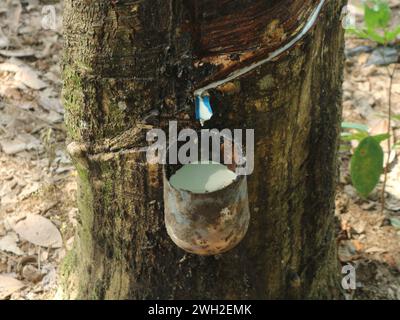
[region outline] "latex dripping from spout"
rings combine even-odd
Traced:
[[[210,98],[208,94],[198,94],[200,95],[196,95],[195,104],[196,104],[195,108],[196,118],[200,122],[201,126],[204,126],[204,123],[212,118],[213,114],[213,112],[210,103]]]

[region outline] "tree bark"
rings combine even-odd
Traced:
[[[148,127],[166,128],[169,120],[177,120],[182,127],[199,128],[194,116],[193,91],[201,85],[221,77],[229,71],[261,58],[287,41],[297,32],[319,1],[299,1],[192,0],[105,1],[64,0],[65,51],[63,95],[70,141],[68,147],[78,171],[79,228],[74,247],[65,260],[61,271],[66,298],[96,299],[214,299],[339,298],[339,276],[334,231],[334,195],[336,179],[336,155],[341,109],[341,92],[343,53],[343,35],[340,19],[343,0],[328,0],[312,30],[296,45],[278,58],[231,82],[210,91],[215,115],[206,125],[211,128],[255,128],[255,171],[248,179],[251,222],[245,239],[233,250],[218,256],[205,257],[188,254],[175,246],[166,233],[164,222],[161,166],[147,164],[145,154],[140,148],[146,146],[145,135]],[[241,36],[240,22],[248,36]],[[229,19],[237,21],[234,29]]]

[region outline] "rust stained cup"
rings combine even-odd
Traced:
[[[235,247],[245,236],[248,229],[250,218],[247,187],[247,180],[246,176],[237,176],[235,180],[229,185],[222,189],[213,192],[205,193],[195,193],[185,190],[178,189],[171,185],[169,178],[183,165],[164,165],[163,169],[165,222],[168,235],[176,245],[187,252],[199,255],[214,255],[223,253]],[[235,171],[235,167],[226,165],[230,170]],[[223,151],[223,144],[221,148]]]

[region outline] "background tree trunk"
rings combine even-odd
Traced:
[[[194,118],[193,90],[201,84],[223,75],[227,68],[234,69],[247,60],[257,59],[290,37],[318,1],[287,1],[286,5],[280,1],[253,1],[254,9],[245,0],[214,1],[150,0],[142,2],[66,0],[64,8],[65,42],[64,77],[64,101],[70,141],[68,148],[78,169],[80,224],[74,250],[67,255],[62,270],[66,298],[91,299],[159,299],[201,298],[216,299],[312,298],[337,298],[339,293],[339,272],[336,255],[333,206],[336,177],[336,155],[341,109],[341,97],[343,34],[339,21],[343,0],[327,1],[315,26],[299,44],[275,61],[264,65],[234,81],[210,92],[215,114],[206,127],[225,128],[254,128],[256,136],[255,171],[248,179],[251,220],[248,234],[238,247],[220,256],[204,257],[188,254],[176,247],[168,237],[164,227],[161,166],[147,164],[145,154],[140,148],[147,145],[145,138],[146,129],[152,126],[165,128],[170,120],[177,120],[181,126],[199,128]],[[256,21],[257,27],[246,28],[248,43],[237,38],[241,34],[228,23],[225,30],[236,34],[218,34],[206,27],[218,22],[229,18],[241,23]],[[217,57],[226,62],[225,66],[216,66]],[[247,44],[251,54],[241,54]],[[238,50],[229,46],[229,39],[236,39],[233,44]],[[260,11],[264,15],[261,20],[255,17]],[[262,21],[267,29],[258,27]]]

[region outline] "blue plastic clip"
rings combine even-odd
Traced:
[[[196,119],[199,120],[201,125],[203,126],[205,122],[206,121],[210,120],[213,115],[213,112],[210,103],[210,99],[208,95],[202,96],[198,95],[200,96],[196,96],[196,109],[195,111],[196,115]]]

